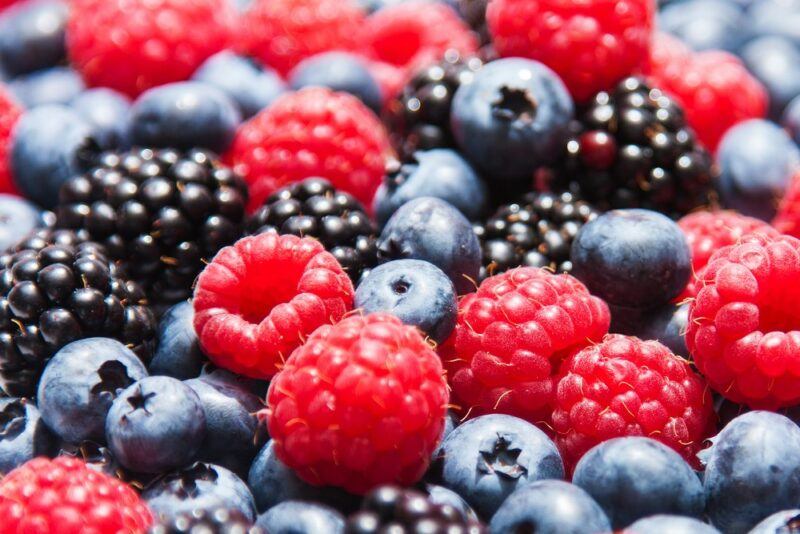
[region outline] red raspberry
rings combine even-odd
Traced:
[[[773,225],[779,232],[800,238],[800,172],[794,175],[791,180],[782,199],[779,204],[777,213],[773,221]]]
[[[476,292],[465,297],[459,304],[458,320],[454,333],[441,348],[440,355],[446,366],[454,400],[471,416],[489,413],[504,413],[518,416],[534,423],[546,422],[549,418],[554,387],[553,379],[559,362],[568,355],[603,337],[608,331],[610,320],[609,309],[603,301],[590,295],[585,286],[569,274],[555,275],[545,270],[528,267],[514,269],[484,280]]]
[[[337,261],[319,242],[311,238],[266,233],[241,239],[231,246],[223,248],[199,276],[194,295],[194,326],[202,347],[211,360],[220,367],[254,378],[268,378],[275,374],[282,363],[317,327],[339,319],[352,308],[354,290],[349,278]]]
[[[229,0],[83,0],[72,0],[67,30],[67,50],[72,62],[89,85],[111,87],[133,97],[154,86],[187,79],[210,56],[230,45],[233,9]]]
[[[240,127],[227,157],[234,169],[247,180],[250,190],[250,211],[258,208],[271,193],[284,185],[310,177],[317,176],[326,178],[336,187],[352,194],[366,206],[371,206],[373,196],[384,175],[386,159],[391,152],[388,136],[383,126],[377,118],[362,102],[352,95],[315,87],[285,95]]]
[[[685,216],[677,222],[685,235],[691,251],[693,273],[698,274],[705,267],[713,253],[720,248],[738,243],[746,235],[753,232],[759,232],[771,235],[778,235],[777,231],[764,221],[750,217],[742,215],[734,211],[700,211]],[[678,300],[696,296],[697,289],[693,278]]]
[[[258,58],[266,64],[285,75],[303,59],[328,50],[355,50],[358,46],[358,36],[363,26],[365,14],[353,0],[255,0],[242,17],[243,28],[238,43],[242,51]]]
[[[12,96],[6,87],[0,84],[0,193],[6,193],[18,195],[19,193],[14,183],[10,163],[10,156],[13,130],[18,120],[23,112],[21,107]]]
[[[767,92],[761,83],[750,74],[738,58],[726,52],[718,51],[693,52],[679,40],[666,34],[658,33],[654,39],[651,57],[651,76],[653,84],[671,94],[684,109],[688,123],[695,131],[698,137],[709,150],[715,151],[720,140],[728,129],[738,123],[748,119],[765,117],[768,106]]]
[[[0,532],[5,534],[18,533],[56,534],[115,534],[144,533],[152,522],[152,516],[146,505],[132,488],[119,480],[90,468],[80,459],[69,457],[59,457],[53,460],[41,457],[31,460],[12,471],[0,481]]]
[[[622,78],[645,71],[648,59],[655,7],[654,0],[537,0],[493,0],[488,6],[486,17],[495,47],[502,57],[520,56],[539,60],[558,73],[578,102],[585,102],[598,92],[613,89]]]
[[[279,458],[305,480],[315,485],[332,485],[360,495],[384,483],[413,484],[424,474],[443,433],[448,392],[440,360],[416,328],[404,325],[396,318],[387,314],[373,314],[366,316],[352,316],[335,325],[326,325],[315,331],[304,345],[297,349],[271,383],[267,397],[267,409],[259,415],[265,418]]]
[[[676,356],[660,343],[621,335],[609,335],[600,344],[588,347],[564,362],[557,385],[555,409],[552,418],[558,444],[566,464],[573,466],[592,447],[609,439],[625,436],[645,436],[658,440],[679,452],[690,464],[697,465],[696,454],[713,428],[713,404],[711,395],[703,378],[692,371],[689,363]]]
[[[756,233],[744,237],[739,244],[722,248],[716,252],[698,278],[699,293],[690,305],[686,343],[697,367],[707,378],[711,386],[725,398],[755,408],[775,409],[797,405],[800,401],[800,313],[797,306],[800,293],[800,240],[789,236],[772,236]]]

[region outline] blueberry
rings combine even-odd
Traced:
[[[237,104],[244,119],[248,119],[271,104],[275,99],[287,90],[286,84],[276,72],[269,68],[262,67],[248,58],[237,55],[229,51],[222,51],[208,58],[193,75],[193,79],[215,87],[224,92]]]
[[[788,534],[793,532],[797,532],[800,527],[800,509],[793,509],[774,513],[756,525],[748,534]]]
[[[714,49],[719,49],[735,52],[742,43],[746,35],[744,28],[745,17],[742,8],[726,0],[689,0],[670,5],[661,10],[658,17],[659,28],[678,37],[692,48],[699,51]]]
[[[487,202],[487,187],[473,169],[456,151],[448,149],[435,149],[416,152],[411,160],[395,164],[389,169],[388,174],[379,188],[373,202],[374,211],[379,222],[382,226],[398,208],[411,200],[425,196],[439,198],[448,202],[458,209],[470,220],[477,220],[485,210]]]
[[[156,481],[142,492],[142,497],[155,516],[166,521],[173,519],[178,515],[191,513],[196,510],[209,511],[216,508],[224,508],[239,511],[250,521],[255,521],[256,516],[255,505],[252,494],[243,481],[232,472],[220,466],[198,462],[190,466],[171,473]]]
[[[25,113],[17,123],[11,151],[11,165],[15,183],[26,198],[48,209],[55,207],[62,184],[71,178],[85,171],[101,146],[91,125],[82,119],[75,111],[63,106],[42,106]]]
[[[639,519],[657,514],[673,514],[700,517],[704,508],[703,489],[699,477],[678,453],[658,441],[643,437],[623,437],[605,441],[589,450],[579,461],[573,474],[573,483],[585,490],[596,500],[605,511],[615,529],[621,529]]]
[[[790,40],[797,45],[800,45],[800,5],[794,0],[753,0],[747,13],[748,19],[748,33],[754,38],[762,36],[779,36]]]
[[[27,201],[14,195],[0,194],[0,250],[5,250],[19,242],[22,237],[28,234],[41,225],[43,216],[41,211],[34,205]]]
[[[445,341],[454,328],[457,314],[457,300],[453,284],[444,272],[429,262],[418,260],[395,260],[381,265],[373,269],[360,283],[355,294],[355,307],[362,309],[366,314],[384,311],[393,314],[406,324],[416,326],[425,334],[438,343]]]
[[[105,428],[106,416],[115,398],[130,385],[148,375],[143,364],[132,351],[116,340],[105,338],[89,338],[70,343],[57,352],[45,368],[38,387],[38,406],[45,423],[60,437],[71,444],[87,440],[93,440],[101,443],[105,442]]]
[[[744,533],[768,516],[779,511],[800,507],[800,428],[786,416],[764,411],[752,411],[734,418],[712,441],[713,446],[702,453],[706,466],[704,481],[708,516],[716,527],[727,533]]]
[[[130,102],[128,97],[111,89],[103,88],[86,90],[71,101],[71,107],[85,120],[95,127],[96,135],[101,145],[107,148],[123,148],[128,146],[128,134],[130,111]]]
[[[464,155],[493,179],[510,180],[529,179],[536,169],[553,162],[561,150],[573,112],[573,102],[564,84],[554,72],[539,62],[520,58],[506,58],[489,63],[476,73],[472,83],[461,85],[453,97],[451,116],[452,131]]]
[[[592,293],[612,305],[641,309],[652,308],[665,304],[675,298],[685,287],[691,274],[690,251],[683,233],[677,225],[664,215],[649,210],[631,209],[610,211],[584,225],[578,233],[572,245],[571,258],[573,265],[572,274],[584,283]]]
[[[625,529],[625,534],[652,534],[656,533],[663,534],[720,534],[720,532],[715,528],[694,518],[672,515],[655,515],[653,516],[641,519],[632,524]]]
[[[516,532],[534,532],[538,534],[593,534],[611,531],[609,520],[600,506],[582,489],[574,485],[558,480],[542,480],[522,487],[513,492],[503,503],[491,519],[490,529],[493,534]]]
[[[800,162],[800,151],[786,132],[775,124],[765,120],[753,119],[738,124],[727,131],[720,143],[718,151],[718,161],[721,171],[720,184],[720,196],[725,207],[735,209],[746,215],[769,220],[775,215],[776,199],[782,195],[794,171]]]
[[[639,337],[641,339],[658,341],[668,348],[675,354],[688,359],[689,354],[685,339],[685,334],[688,320],[689,304],[685,303],[679,306],[669,303],[653,310],[643,310],[635,308],[611,307],[612,319],[611,332]]]
[[[442,446],[441,468],[443,485],[459,494],[484,518],[490,518],[513,490],[539,480],[553,478],[560,479],[564,477],[563,463],[555,444],[539,429],[526,421],[509,415],[492,414],[477,417],[459,426],[447,437]]]
[[[241,114],[231,98],[220,89],[202,82],[189,81],[173,83],[153,88],[140,95],[131,108],[130,127],[131,142],[135,145],[182,149],[205,148],[221,153],[225,151],[233,140],[236,129],[241,120]]]
[[[15,76],[54,66],[62,62],[66,58],[65,41],[65,29],[68,17],[68,3],[61,1],[41,0],[18,3],[6,9],[0,17],[0,63],[4,71]]]
[[[201,349],[193,324],[194,311],[191,302],[185,301],[172,306],[160,319],[157,337],[157,349],[149,365],[150,373],[154,375],[165,375],[180,379],[188,379],[197,377],[200,373],[201,368],[206,359]]]
[[[481,251],[479,242],[468,220],[455,208],[445,201],[431,197],[420,197],[405,204],[394,213],[385,226],[377,243],[379,260],[384,262],[396,259],[417,259],[430,262],[442,270],[452,281],[459,295],[475,290],[474,280],[478,277],[481,259]]]
[[[0,474],[7,473],[26,462],[36,457],[53,455],[58,449],[58,440],[50,431],[45,424],[35,403],[26,399],[14,398],[0,398]]]
[[[249,392],[243,385],[237,385],[233,374],[219,370],[215,375],[223,373],[232,376],[231,380],[204,376],[184,382],[198,395],[204,413],[207,426],[207,433],[198,456],[201,460],[223,466],[242,476],[246,475],[252,461],[263,442],[264,433],[259,431],[258,421],[255,414],[263,407],[258,397]]]
[[[256,526],[271,534],[298,534],[302,533],[339,534],[344,532],[344,518],[335,510],[324,505],[310,502],[289,500],[280,503],[258,517]]]
[[[300,62],[291,72],[289,78],[290,87],[294,90],[299,90],[306,87],[315,86],[326,87],[336,91],[349,93],[359,98],[364,104],[375,112],[380,113],[382,106],[382,95],[380,87],[362,60],[353,53],[333,51],[314,55]]]
[[[749,71],[764,84],[769,93],[770,115],[778,118],[791,99],[800,94],[800,51],[794,43],[785,38],[773,36],[766,36],[751,41],[742,48],[741,56]]]
[[[781,121],[782,126],[788,131],[796,144],[800,144],[800,96],[797,96],[789,103],[784,111]]]
[[[78,73],[69,67],[53,67],[47,69],[20,76],[9,82],[8,86],[12,93],[26,108],[33,108],[48,105],[66,105],[80,94],[85,88],[84,82]]]
[[[440,442],[433,454],[432,459],[436,460],[441,458],[441,453],[444,442],[447,438],[459,424],[459,417],[451,410],[447,410],[445,417],[445,424]]]

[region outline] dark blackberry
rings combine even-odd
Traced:
[[[36,232],[0,256],[0,368],[0,385],[9,395],[34,397],[41,373],[47,361],[63,346],[77,339],[99,336],[117,339],[131,347],[143,361],[148,362],[154,348],[155,319],[146,304],[144,293],[137,284],[129,280],[122,269],[109,260],[103,247],[93,242],[88,242],[72,231],[44,229]]]
[[[456,146],[450,127],[450,110],[453,96],[462,83],[470,83],[474,75],[484,64],[477,57],[463,58],[455,50],[448,50],[441,62],[427,67],[416,74],[397,97],[388,104],[385,118],[392,136],[392,141],[401,158],[405,158],[417,150],[428,150],[434,148],[451,148]]]
[[[57,226],[81,231],[89,238],[104,245],[112,257],[122,261],[133,279],[142,284],[152,305],[164,306],[189,298],[196,275],[218,250],[242,237],[247,191],[244,181],[207,151],[197,150],[182,152],[170,149],[154,150],[145,148],[123,153],[106,152],[99,158],[97,166],[85,175],[74,178],[62,187],[57,215]]]
[[[364,498],[362,509],[349,517],[345,527],[345,534],[360,534],[392,532],[405,533],[427,532],[436,533],[480,534],[488,531],[475,517],[469,517],[452,505],[435,503],[430,497],[420,491],[392,486],[383,486],[374,490]]]
[[[622,81],[613,93],[599,92],[582,115],[582,120],[574,124],[572,137],[568,140],[563,166],[555,171],[554,188],[568,189],[603,210],[619,208],[643,208],[655,210],[676,218],[696,208],[712,204],[716,197],[715,191],[718,172],[714,166],[712,156],[698,143],[692,130],[687,126],[682,108],[658,89],[651,88],[638,78],[631,77]]]
[[[247,230],[249,234],[258,234],[268,231],[316,238],[334,255],[355,284],[365,273],[377,263],[376,227],[364,210],[363,206],[350,194],[336,190],[327,180],[320,178],[309,178],[280,189],[270,196],[263,205],[248,219]]]
[[[457,0],[457,4],[458,10],[461,16],[478,36],[482,46],[488,45],[491,41],[491,37],[487,26],[486,17],[486,9],[490,0]]]
[[[572,193],[566,192],[558,194],[533,192],[524,196],[521,202],[502,206],[484,223],[473,226],[481,242],[483,257],[480,279],[520,266],[545,267],[557,272],[570,272],[572,268],[570,260],[570,250],[573,239],[584,224],[597,216],[599,212],[589,204],[576,198]]]
[[[223,508],[210,509],[212,510],[198,509],[188,514],[180,514],[167,522],[157,523],[148,530],[149,534],[264,534],[262,529],[255,526],[239,510],[230,510]]]

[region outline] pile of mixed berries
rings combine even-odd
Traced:
[[[0,534],[785,534],[800,531],[800,12],[800,2],[782,0],[0,0]]]

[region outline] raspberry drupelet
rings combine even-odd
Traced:
[[[19,194],[13,179],[10,161],[10,156],[13,130],[23,111],[21,106],[11,94],[7,87],[0,83],[0,193]]]
[[[264,379],[275,374],[286,358],[319,326],[337,321],[352,308],[354,292],[352,283],[338,262],[316,239],[269,233],[246,237],[221,250],[199,276],[193,299],[195,328],[201,345],[207,355],[216,365],[245,376]]]
[[[307,342],[295,351],[271,383],[267,397],[267,408],[259,416],[266,420],[278,457],[301,478],[313,484],[338,486],[352,493],[362,494],[382,484],[392,483],[406,486],[417,482],[425,472],[444,430],[448,391],[440,359],[416,328],[404,325],[393,315],[378,313],[364,316],[353,315],[334,325],[323,325],[309,337]]]

